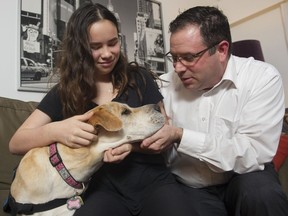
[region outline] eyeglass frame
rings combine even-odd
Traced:
[[[185,66],[189,65],[188,66],[193,63],[194,63],[195,59],[196,59],[202,56],[204,53],[218,45],[221,42],[218,42],[214,44],[194,54],[190,53],[186,54],[186,56],[190,55],[189,56],[190,59],[192,56],[192,60],[184,60],[186,62],[182,62],[181,60],[182,59],[183,61],[183,56],[185,57],[185,55],[182,56],[177,56],[173,57],[173,56],[170,52],[170,51],[165,54],[165,56],[168,60],[174,64],[178,63],[176,62],[181,62],[181,64],[185,65]],[[170,53],[170,57],[169,55]]]

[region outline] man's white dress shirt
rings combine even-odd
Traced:
[[[167,114],[171,119],[171,125],[183,128],[183,137],[178,147],[169,149],[167,160],[169,165],[180,181],[189,186],[198,188],[226,183],[234,172],[241,173],[264,169],[264,164],[272,161],[277,149],[281,131],[284,112],[284,95],[281,77],[278,71],[270,64],[249,58],[242,58],[231,56],[222,80],[209,91],[198,91],[186,89],[175,72],[170,72],[161,76],[161,78],[168,81],[162,83],[161,91],[164,97],[164,104]]]

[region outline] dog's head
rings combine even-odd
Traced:
[[[104,104],[93,109],[94,114],[89,121],[89,123],[96,127],[97,126],[102,126],[99,129],[98,137],[101,142],[110,143],[108,142],[118,143],[133,142],[141,140],[151,135],[161,128],[165,124],[165,119],[159,110],[158,105],[147,105],[140,107],[136,108],[132,108],[127,105],[121,103],[115,102],[109,102],[111,103]]]

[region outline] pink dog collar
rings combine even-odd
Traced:
[[[69,185],[74,188],[79,189],[83,189],[84,187],[85,186],[81,183],[75,180],[71,174],[69,172],[65,166],[60,155],[59,154],[56,143],[49,145],[49,148],[50,154],[49,158],[51,165],[56,168],[56,169],[64,181]]]

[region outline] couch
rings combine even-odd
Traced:
[[[13,177],[13,170],[17,165],[22,157],[18,155],[12,155],[9,151],[8,144],[11,137],[24,120],[28,117],[38,104],[37,102],[26,102],[19,100],[1,97],[0,98],[0,163],[0,199],[1,205],[0,216],[8,215],[2,211],[2,205],[7,196],[9,192],[10,185]],[[288,195],[288,135],[283,133],[281,136],[280,143],[277,153],[274,159],[275,167],[279,174],[280,180],[284,190]],[[284,126],[284,123],[282,128],[287,127],[287,119]]]

